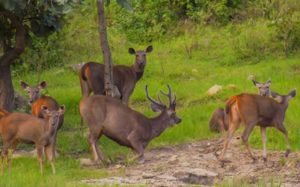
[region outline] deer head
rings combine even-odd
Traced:
[[[148,86],[146,84],[145,89],[145,90],[147,98],[151,103],[151,109],[155,112],[160,112],[166,114],[167,118],[167,125],[169,126],[173,126],[174,124],[178,124],[182,121],[176,114],[176,96],[174,93],[174,99],[172,99],[172,90],[170,86],[168,85],[167,84],[168,89],[168,93],[166,93],[162,91],[160,91],[160,93],[168,97],[168,102],[169,100],[168,106],[164,104],[163,103],[158,92],[158,101],[156,101],[149,96],[148,90]]]
[[[21,81],[20,84],[23,89],[24,90],[26,91],[29,98],[28,103],[30,105],[32,105],[34,101],[35,101],[40,98],[41,92],[41,90],[47,87],[47,85],[46,81],[43,81],[39,84],[35,86],[30,86],[26,83],[23,81]]]
[[[281,95],[275,92],[271,91],[271,94],[272,98],[282,105],[284,108],[286,110],[288,106],[290,100],[296,96],[296,90],[294,89],[292,90],[291,90],[289,94],[285,95]]]
[[[146,64],[146,54],[152,52],[153,48],[151,44],[150,46],[147,47],[146,50],[135,51],[135,49],[131,48],[130,47],[128,51],[129,53],[130,54],[135,55],[135,65],[134,65],[137,71],[143,71],[144,68]]]
[[[259,94],[263,96],[268,96],[270,95],[270,91],[271,81],[270,79],[264,83],[260,83],[257,81],[253,79],[252,81],[255,86],[259,89]]]
[[[57,129],[59,122],[60,116],[64,114],[65,110],[65,107],[64,106],[60,106],[58,110],[52,110],[50,111],[47,106],[43,105],[41,106],[41,110],[43,114],[46,118],[47,119],[49,120],[49,125],[55,130]]]

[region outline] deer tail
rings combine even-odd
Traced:
[[[87,80],[87,78],[85,74],[85,71],[88,66],[88,63],[87,63],[85,64],[84,64],[80,70],[80,78],[85,81]]]
[[[226,106],[225,110],[226,114],[229,114],[231,106],[235,103],[237,102],[238,96],[233,96],[226,101]]]

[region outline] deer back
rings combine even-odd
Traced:
[[[285,111],[283,111],[279,103],[272,99],[271,98],[259,95],[251,94],[244,94],[246,93],[238,95],[232,97],[227,101],[226,106],[226,111],[231,117],[231,119],[234,114],[235,115],[239,116],[242,121],[247,124],[248,123],[259,123],[259,125],[266,126],[274,125],[274,121],[277,119],[281,120],[281,122]]]
[[[4,109],[0,109],[0,119],[5,116],[9,114],[9,112]]]
[[[22,113],[12,113],[0,119],[0,125],[2,138],[7,139],[13,138],[31,142],[32,141],[37,141],[42,135],[44,131],[47,127],[47,123],[45,119],[41,119],[31,115]]]

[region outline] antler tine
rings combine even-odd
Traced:
[[[153,103],[154,103],[161,106],[163,104],[159,103],[150,97],[148,91],[148,85],[146,85],[145,88],[146,96],[148,99],[149,100]]]
[[[174,98],[172,103],[176,102],[176,94],[174,94]]]
[[[172,90],[169,84],[167,84],[168,89],[168,93],[166,93],[161,90],[160,91],[163,95],[167,96],[169,100],[169,105],[171,105],[172,101]]]
[[[158,99],[161,104],[163,105],[163,103],[160,97],[159,93],[158,92],[157,97]]]

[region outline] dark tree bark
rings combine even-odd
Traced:
[[[7,65],[5,66],[1,66],[0,71],[0,108],[3,108],[7,110],[7,111],[11,111],[13,110],[14,102],[14,92],[11,75],[10,66],[11,65]]]
[[[24,27],[22,24],[14,14],[10,12],[6,11],[1,11],[0,16],[4,16],[6,18],[10,20],[12,27],[16,28],[15,35],[15,46],[13,49],[10,45],[10,38],[7,38],[2,41],[2,46],[4,50],[4,55],[0,57],[0,108],[3,108],[9,111],[13,111],[14,101],[14,91],[12,83],[11,72],[10,66],[14,61],[16,59],[21,55],[25,48],[25,36],[26,32]]]
[[[112,59],[108,41],[107,36],[106,25],[104,9],[104,0],[97,0],[98,22],[99,20],[99,33],[101,48],[102,50],[105,67],[104,76],[104,84],[106,95],[109,96],[119,98],[120,94],[117,88],[113,83]]]

